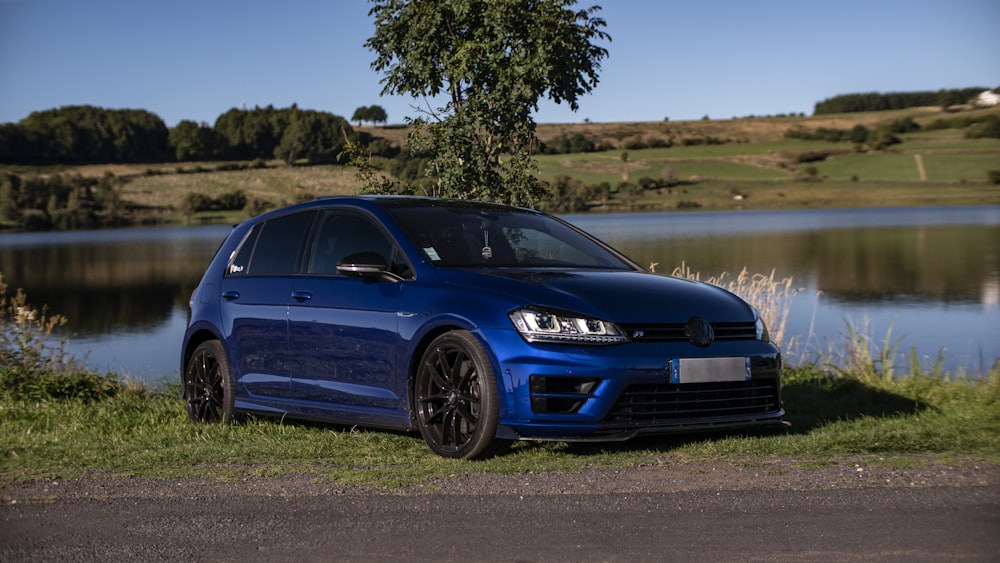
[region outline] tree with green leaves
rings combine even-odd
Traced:
[[[383,123],[387,122],[387,113],[385,109],[378,105],[373,105],[371,106],[362,106],[357,108],[353,114],[351,120],[355,122],[360,126],[362,122],[371,122],[372,124]]]
[[[174,127],[169,130],[169,140],[177,161],[213,160],[222,156],[225,152],[225,140],[213,127],[204,123],[200,124],[190,120],[182,120]]]
[[[597,86],[600,63],[609,53],[594,42],[608,39],[604,20],[596,16],[600,7],[574,11],[574,0],[371,0],[376,32],[364,44],[376,54],[372,69],[382,74],[383,94],[406,95],[445,102],[443,107],[424,110],[427,117],[414,120],[409,142],[411,151],[433,155],[429,167],[437,178],[431,195],[533,205],[547,192],[536,176],[537,167],[530,155],[537,150],[533,113],[543,97],[577,110],[580,97]],[[368,191],[393,191],[401,188],[369,174]],[[355,163],[366,164],[359,148],[351,150]]]
[[[351,120],[355,122],[360,126],[363,122],[367,121],[371,121],[370,114],[370,106],[361,106],[356,109],[352,115]]]
[[[256,107],[251,110],[233,108],[218,117],[213,128],[225,141],[228,158],[248,160],[258,158],[265,159],[272,158],[285,129],[288,125],[290,113],[298,108],[295,104],[289,109],[276,109],[270,105],[264,108]]]
[[[34,112],[16,124],[6,125],[0,129],[0,159],[7,162],[60,163],[156,162],[168,158],[168,129],[159,117],[145,110],[115,110],[86,105],[65,107]]]
[[[386,110],[382,107],[378,105],[373,105],[368,107],[368,120],[374,124],[381,123],[386,123],[388,117]]]
[[[342,118],[329,113],[293,108],[288,114],[288,125],[283,131],[280,141],[274,150],[274,156],[292,164],[300,160],[304,160],[311,164],[338,162],[344,148],[344,143],[357,138],[347,122]]]

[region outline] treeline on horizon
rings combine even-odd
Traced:
[[[387,141],[356,132],[345,118],[328,112],[301,109],[294,105],[288,108],[231,109],[218,117],[213,125],[184,120],[169,129],[160,117],[146,110],[112,109],[81,105],[34,112],[17,123],[0,123],[0,163],[40,165],[59,164],[97,164],[279,159],[289,163],[310,164],[343,163],[342,154],[347,140],[360,142],[369,154],[390,157],[398,155],[399,148],[390,146]],[[966,103],[988,88],[975,87],[922,92],[882,93],[875,92],[839,95],[816,103],[814,114],[865,112],[932,106],[948,107]]]
[[[966,104],[981,93],[990,89],[985,87],[972,87],[959,89],[943,89],[936,91],[898,92],[881,93],[877,92],[846,94],[835,96],[816,103],[814,107],[814,115],[895,110],[917,107],[929,107],[934,106],[946,109],[954,105]]]
[[[90,106],[70,106],[33,113],[18,123],[0,124],[0,163],[33,166],[130,163],[217,162],[213,170],[268,167],[267,161],[276,158],[295,165],[343,163],[347,141],[364,146],[367,154],[386,158],[384,169],[411,188],[435,181],[428,165],[430,154],[416,153],[367,133],[355,131],[344,118],[330,113],[301,109],[294,105],[289,108],[232,109],[218,117],[214,125],[186,120],[169,129],[159,117],[145,110],[113,110]],[[0,227],[29,231],[86,229],[162,222],[161,210],[131,206],[120,199],[119,187],[129,179],[108,173],[100,179],[73,174],[43,174],[0,170]],[[1000,137],[1000,119],[993,113],[982,115],[953,113],[921,126],[908,116],[870,129],[860,124],[851,129],[820,128],[813,130],[798,124],[784,133],[786,138],[854,143],[856,150],[880,150],[903,141],[897,135],[922,129],[963,128],[967,137]],[[683,183],[671,173],[655,178],[644,178],[614,186],[607,182],[591,185],[565,176],[550,181],[547,195],[538,207],[553,212],[583,212],[595,201],[607,202],[613,193],[624,202],[651,188],[671,189]],[[817,113],[832,112],[838,107],[844,112],[875,111],[932,105],[932,95],[945,108],[967,102],[985,89],[970,88],[932,93],[843,95],[817,104]],[[189,194],[173,208],[187,217],[201,211],[243,210],[250,216],[264,211],[272,204],[238,190],[215,198],[196,193]],[[579,133],[564,135],[539,146],[540,153],[557,154],[611,150],[607,142]],[[635,139],[619,147],[628,150],[672,146],[673,139]],[[827,159],[829,151],[809,151],[796,157],[798,165]],[[370,108],[359,108],[352,120],[386,121],[384,113],[372,113]],[[718,144],[732,141],[711,136],[680,139],[681,144]],[[816,181],[818,170],[813,165],[804,169],[802,179]],[[1000,171],[990,171],[989,182],[1000,183]],[[682,200],[678,207],[698,204]]]
[[[106,109],[93,106],[71,106],[35,112],[17,123],[0,124],[0,162],[14,164],[91,164],[280,159],[290,163],[320,164],[341,163],[344,146],[348,140],[364,142],[344,118],[327,112],[300,109],[294,105],[290,108],[276,109],[271,106],[246,110],[234,108],[221,115],[213,125],[186,120],[169,129],[160,117],[145,110],[123,109]],[[371,148],[382,150],[389,147],[376,146]]]

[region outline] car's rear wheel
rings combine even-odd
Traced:
[[[414,392],[417,425],[424,439],[434,452],[445,457],[468,459],[484,458],[500,453],[510,445],[510,441],[497,439],[496,434],[499,422],[498,392],[492,367],[485,349],[472,334],[466,331],[456,330],[442,335],[434,340],[423,355],[416,374]]]
[[[221,344],[216,340],[210,340],[200,344],[188,360],[184,377],[184,396],[187,402],[188,417],[196,422],[220,422],[226,424],[234,421],[234,405],[235,401],[232,375]]]

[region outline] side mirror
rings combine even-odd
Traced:
[[[366,251],[349,255],[340,260],[336,265],[338,273],[347,276],[378,279],[391,278],[395,277],[388,272],[388,266],[385,260],[380,254],[370,251]]]

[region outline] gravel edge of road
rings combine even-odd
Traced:
[[[700,491],[759,490],[823,490],[849,488],[902,487],[1000,487],[1000,465],[969,458],[946,464],[931,460],[869,457],[839,460],[817,467],[805,466],[801,460],[777,459],[748,459],[736,463],[728,461],[676,461],[659,465],[622,469],[591,469],[567,472],[548,472],[509,474],[479,473],[433,478],[421,483],[392,488],[338,484],[335,480],[321,475],[302,474],[223,480],[206,477],[170,478],[145,478],[121,476],[101,476],[71,480],[44,480],[9,484],[0,489],[0,502],[7,504],[26,502],[52,502],[76,499],[103,499],[124,498],[145,499],[225,496],[290,497],[344,495],[532,495],[640,494]]]

